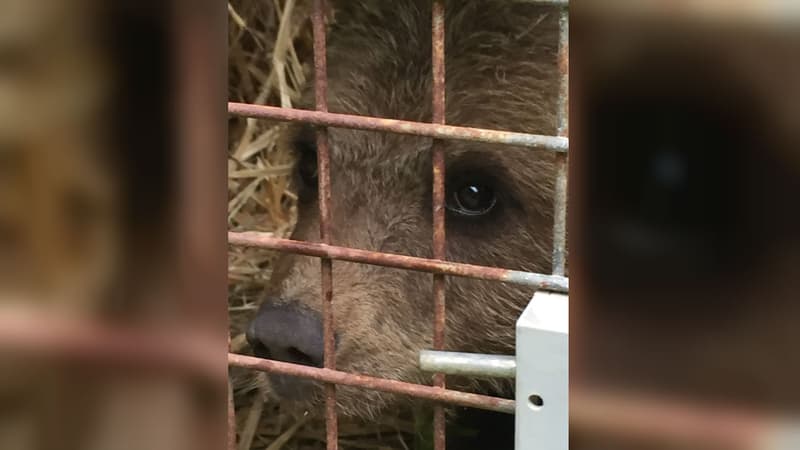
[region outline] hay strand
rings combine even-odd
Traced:
[[[229,32],[229,99],[233,101],[291,107],[297,100],[311,73],[312,45],[309,17],[310,5],[309,0],[231,0],[228,4]],[[228,228],[235,231],[252,230],[266,232],[282,237],[289,237],[296,219],[296,193],[292,191],[291,180],[294,162],[293,155],[277,143],[284,125],[262,120],[233,118],[229,120],[228,177]],[[230,374],[237,411],[238,450],[308,450],[325,448],[325,425],[318,411],[311,411],[299,418],[289,415],[278,402],[264,401],[270,396],[265,387],[265,374],[233,369]],[[249,352],[249,347],[243,334],[245,326],[257,308],[263,287],[270,277],[274,253],[262,249],[230,247],[228,256],[229,306],[231,352]],[[415,432],[414,421],[402,415],[391,415],[369,423],[340,417],[340,449],[408,449]]]

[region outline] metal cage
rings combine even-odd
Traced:
[[[229,244],[255,246],[321,258],[326,343],[324,368],[316,368],[228,353],[228,365],[309,378],[326,383],[327,443],[329,449],[337,449],[337,424],[335,407],[336,385],[347,385],[413,396],[436,402],[435,443],[437,450],[445,447],[443,403],[513,413],[515,401],[446,389],[444,374],[436,375],[434,387],[341,372],[335,369],[332,348],[332,320],[331,261],[335,259],[433,273],[434,280],[436,351],[443,348],[445,308],[444,276],[457,276],[536,286],[541,291],[566,293],[570,285],[564,275],[567,168],[568,23],[567,0],[529,0],[561,7],[559,66],[562,77],[558,117],[558,136],[545,136],[445,125],[444,120],[444,0],[435,0],[432,12],[434,87],[432,124],[328,113],[326,100],[324,0],[315,0],[313,16],[317,111],[306,111],[236,103],[228,103],[228,113],[241,116],[318,124],[321,226],[322,244],[279,239],[255,232],[228,232]],[[560,155],[555,202],[553,269],[551,274],[539,274],[450,262],[444,259],[445,234],[443,209],[444,151],[441,143],[443,139],[460,139],[549,149]],[[325,127],[343,127],[427,136],[434,139],[434,259],[371,252],[330,245],[330,175],[328,169],[329,155]],[[206,354],[213,345],[206,336],[188,333],[183,329],[169,333],[68,318],[54,314],[33,314],[4,310],[0,317],[0,347],[24,354],[35,354],[76,361],[163,371],[180,370],[218,380],[218,370]],[[585,429],[653,439],[667,438],[684,442],[713,441],[720,448],[754,449],[771,448],[796,448],[797,437],[788,435],[785,425],[768,416],[728,414],[653,397],[628,397],[579,386],[570,386],[570,426]],[[205,35],[196,24],[186,29],[191,38],[181,42],[186,67],[198,61],[199,53],[190,52]],[[229,399],[229,427],[235,449],[235,422],[231,395]],[[192,109],[180,111],[193,119]]]
[[[314,54],[316,111],[309,111],[229,102],[229,114],[247,117],[317,124],[318,167],[321,243],[299,242],[256,232],[228,232],[229,244],[251,246],[321,258],[323,304],[324,368],[316,368],[229,353],[229,365],[308,378],[326,383],[325,412],[327,449],[337,449],[336,385],[340,384],[409,395],[434,401],[434,449],[445,450],[445,420],[443,403],[514,413],[516,403],[512,400],[450,390],[445,388],[445,373],[435,373],[433,387],[336,371],[335,365],[331,263],[333,259],[433,273],[434,331],[434,350],[443,350],[445,333],[445,276],[458,276],[535,286],[539,289],[564,293],[568,292],[568,280],[565,276],[567,177],[568,61],[568,10],[566,1],[541,1],[560,7],[558,65],[561,77],[558,96],[557,137],[445,125],[445,83],[444,0],[434,0],[431,16],[433,85],[432,107],[433,111],[432,123],[425,123],[330,113],[327,106],[326,33],[324,19],[324,0],[315,0],[312,15]],[[443,139],[469,140],[547,149],[558,153],[554,206],[552,274],[540,274],[450,262],[446,261],[445,242],[445,151],[441,144]],[[433,259],[429,259],[346,248],[332,245],[330,233],[330,194],[329,151],[326,126],[417,135],[433,138]]]

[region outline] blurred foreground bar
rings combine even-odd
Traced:
[[[736,443],[720,441],[726,429],[697,427],[691,408],[667,407],[665,403],[702,405],[702,410],[722,418],[741,411],[762,429],[772,423],[784,438],[799,433],[800,326],[800,207],[800,51],[798,2],[617,1],[571,3],[571,115],[570,268],[572,277],[570,369],[571,389],[596,388],[610,392],[643,393],[658,399],[635,411],[653,411],[652,415],[631,413],[625,394],[606,395],[602,414],[593,415],[576,399],[572,404],[572,448],[799,448],[797,441],[739,439]],[[649,429],[672,430],[658,438],[635,425],[650,419]],[[638,417],[642,419],[614,425],[614,417]],[[747,436],[746,421],[731,436]],[[691,433],[691,443],[679,438]]]
[[[0,1],[0,327],[0,449],[219,449],[225,446],[226,313],[225,242],[225,5],[217,2],[56,0],[38,1]]]

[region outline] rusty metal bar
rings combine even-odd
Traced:
[[[325,0],[314,0],[312,14],[313,46],[315,75],[314,79],[316,111],[327,113],[327,74],[325,8]],[[316,129],[318,164],[318,186],[320,222],[320,237],[323,243],[331,245],[331,211],[330,153],[326,128],[320,127]],[[332,300],[332,259],[323,257],[321,261],[321,279],[324,357],[324,368],[331,370],[335,370],[334,319]],[[325,384],[325,404],[326,444],[327,450],[338,450],[338,428],[336,408],[336,384]]]
[[[543,149],[558,152],[567,152],[569,144],[568,139],[561,137],[447,125],[335,113],[314,111],[230,102],[227,110],[232,115],[283,121],[308,123],[321,126],[386,132],[429,137],[439,139],[449,139],[501,144]]]
[[[566,259],[566,229],[568,174],[568,154],[559,152],[556,156],[556,174],[554,196],[554,218],[553,235],[552,274],[561,276],[565,275]],[[569,47],[568,43],[569,27],[569,16],[567,8],[560,11],[559,22],[559,38],[558,65],[560,76],[557,117],[557,130],[558,136],[566,138],[568,133],[569,59]]]
[[[577,431],[633,439],[643,439],[676,444],[683,448],[706,448],[738,450],[786,450],[797,447],[797,425],[786,424],[778,417],[772,417],[756,412],[692,404],[665,398],[648,397],[641,394],[607,391],[595,388],[571,386],[570,391],[570,426]],[[794,442],[791,437],[794,432]]]
[[[663,442],[676,442],[720,448],[729,448],[739,450],[763,450],[768,443],[777,441],[792,431],[785,429],[777,418],[755,413],[728,411],[653,398],[647,398],[624,393],[605,392],[596,389],[584,387],[570,390],[571,411],[570,418],[571,425],[579,432],[596,432],[630,438],[643,438]],[[489,410],[513,414],[515,402],[511,400],[356,374],[326,369],[262,359],[244,355],[228,353],[228,365],[285,375],[409,396],[441,403]],[[774,446],[775,450],[789,447]]]
[[[569,281],[567,277],[535,273],[430,259],[396,254],[384,253],[316,243],[279,238],[263,232],[234,232],[228,231],[229,244],[256,247],[309,256],[409,270],[436,273],[445,275],[496,281],[522,285],[534,286],[540,289],[558,292],[569,292]]]
[[[236,423],[234,399],[233,388],[229,378],[227,385],[227,397],[228,408],[227,417],[228,421],[227,428],[228,435],[227,450],[236,450],[237,446],[237,436]]]
[[[4,355],[18,355],[24,357],[48,359],[68,363],[92,364],[101,363],[128,371],[147,371],[174,372],[180,374],[192,374],[216,381],[225,380],[228,375],[212,349],[221,348],[218,337],[190,329],[159,329],[123,326],[90,319],[64,317],[56,311],[48,311],[29,308],[16,308],[5,306],[0,309],[0,351]]]
[[[734,2],[697,0],[680,2],[660,1],[627,1],[581,2],[581,10],[583,14],[597,14],[611,16],[628,23],[656,17],[662,20],[681,20],[688,24],[695,23],[713,26],[717,24],[751,26],[755,25],[773,27],[777,29],[796,30],[800,20],[800,8],[796,8],[798,2],[786,1],[743,0]]]
[[[444,125],[446,113],[445,84],[445,9],[444,0],[433,0],[432,9],[432,72],[433,76],[432,91],[432,124]],[[432,190],[433,220],[433,257],[442,261],[446,259],[445,205],[445,155],[443,141],[434,138],[432,145],[433,186]],[[433,346],[434,350],[443,350],[445,346],[446,305],[445,276],[439,273],[433,275],[434,324]],[[442,405],[435,405],[434,410],[433,438],[435,450],[446,450],[445,422],[445,412]],[[444,373],[434,373],[433,383],[436,388],[445,389],[446,385]]]
[[[209,349],[214,347],[214,338],[182,330],[159,331],[123,328],[84,319],[68,319],[49,311],[18,311],[4,308],[0,313],[0,349],[4,353],[36,358],[53,358],[61,361],[118,365],[128,370],[166,370],[207,376],[215,380],[224,380],[226,374],[218,359]],[[786,431],[778,418],[756,413],[736,413],[656,398],[636,396],[623,392],[606,392],[590,386],[578,386],[570,390],[571,420],[578,429],[631,436],[644,436],[659,440],[668,439],[728,443],[733,445],[723,448],[762,449],[759,445],[770,441],[770,436]],[[242,355],[228,354],[229,365],[314,379],[320,381],[379,390],[464,406],[514,413],[514,401],[413,384],[267,360]]]
[[[233,385],[229,375],[228,377],[227,382],[227,397],[228,406],[227,417],[228,421],[227,425],[228,441],[227,446],[228,450],[236,450],[237,446],[237,436],[236,417]],[[228,352],[231,353],[231,338],[229,334],[228,339]],[[230,329],[230,322],[229,327]]]
[[[67,319],[51,311],[12,310],[4,307],[0,312],[0,351],[6,354],[76,363],[105,363],[128,370],[157,370],[206,376],[213,380],[225,380],[226,373],[218,358],[208,350],[214,348],[214,337],[182,330],[157,331],[127,328],[85,319]],[[606,392],[590,386],[578,386],[570,390],[571,422],[577,430],[606,433],[657,440],[678,440],[695,443],[722,444],[720,448],[747,450],[763,450],[766,443],[777,443],[782,436],[786,439],[792,430],[787,430],[780,418],[753,412],[738,413],[657,398],[637,396],[623,392]],[[272,361],[242,355],[228,354],[228,365],[314,379],[319,381],[373,389],[457,405],[514,413],[514,400],[502,399],[329,370]]]
[[[563,7],[567,7],[569,4],[569,0],[511,0],[519,3],[528,3],[546,5],[558,6]]]
[[[391,393],[406,395],[435,402],[482,409],[512,414],[514,413],[514,400],[499,398],[445,389],[429,386],[333,370],[257,358],[240,354],[228,353],[228,360],[229,365],[291,376],[295,376],[332,384],[351,386]]]

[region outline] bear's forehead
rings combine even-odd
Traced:
[[[432,138],[366,131],[331,129],[329,135],[331,150],[331,165],[332,177],[340,179],[334,182],[341,186],[347,184],[350,191],[383,190],[429,191],[432,183]],[[555,156],[553,152],[545,150],[475,142],[449,140],[441,142],[445,149],[446,177],[480,172],[502,180],[507,187],[514,190],[519,198],[538,203],[539,197],[549,199],[552,182],[551,178]]]
[[[557,45],[557,15],[550,10],[499,0],[484,0],[477,2],[462,2],[448,9],[446,64],[446,123],[455,125],[552,135],[555,130],[555,104],[558,74],[555,60]],[[347,0],[335,3],[340,10],[328,38],[328,99],[331,112],[423,122],[431,122],[430,10],[426,0],[399,0],[395,2]],[[431,138],[345,129],[330,129],[331,169],[337,176],[349,179],[354,190],[360,183],[428,183],[431,172]],[[549,156],[536,151],[487,144],[446,141],[448,166],[464,158],[491,161],[491,168],[505,168],[518,186],[542,186],[541,174],[546,172]],[[314,89],[307,89],[302,103],[304,108],[314,109]]]
[[[431,139],[423,137],[399,135],[390,133],[354,130],[331,129],[328,134],[331,151],[332,164],[344,168],[348,167],[357,170],[373,167],[391,171],[394,167],[404,167],[421,169],[426,166],[430,167],[430,151],[432,143]]]
[[[557,13],[537,6],[503,0],[482,0],[477,2],[457,1],[448,10],[446,64],[446,84],[447,122],[459,125],[551,134],[543,125],[554,127],[553,113],[558,76],[556,62]],[[328,37],[328,92],[329,110],[335,112],[425,122],[431,121],[432,74],[430,40],[430,2],[426,0],[369,1],[341,0],[335,7],[340,10]],[[308,89],[302,102],[305,108],[314,109],[314,89]]]

